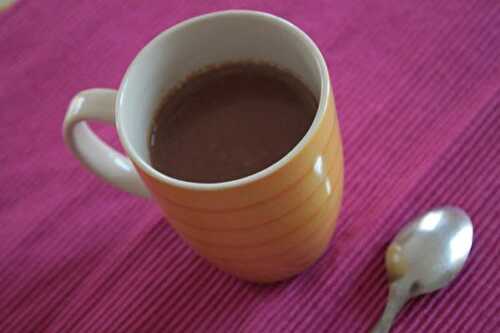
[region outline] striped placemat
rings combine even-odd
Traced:
[[[0,332],[367,332],[382,310],[387,292],[383,260],[384,247],[403,224],[417,214],[437,205],[454,204],[463,207],[472,217],[475,228],[475,242],[465,270],[448,289],[412,302],[402,313],[393,332],[500,332],[500,4],[496,1],[406,1],[259,1],[247,0],[221,1],[39,1],[23,0],[0,14],[0,240]],[[344,142],[346,170],[345,197],[336,234],[326,254],[312,268],[292,280],[269,286],[249,285],[219,271],[194,254],[171,230],[154,203],[116,191],[83,169],[62,144],[61,126],[67,104],[75,92],[90,87],[117,87],[129,62],[144,44],[162,30],[188,17],[226,8],[248,8],[268,11],[290,19],[306,31],[318,44],[327,59],[332,77]],[[97,131],[110,142],[118,143],[113,129],[98,126]]]

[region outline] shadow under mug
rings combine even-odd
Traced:
[[[107,89],[90,89],[78,93],[70,103],[63,126],[65,142],[80,161],[95,173],[119,188],[138,195],[153,197],[176,232],[199,254],[224,271],[253,282],[272,282],[288,278],[306,269],[323,254],[331,238],[340,209],[343,189],[343,156],[340,132],[327,67],[319,49],[305,33],[286,20],[269,14],[252,11],[223,11],[196,17],[178,24],[160,34],[141,50],[127,70],[118,91]],[[271,166],[257,173],[237,180],[211,184],[182,181],[161,173],[151,166],[148,151],[148,135],[154,113],[159,106],[165,93],[192,72],[207,65],[239,60],[256,60],[269,62],[292,72],[308,86],[319,100],[319,106],[312,124],[303,139],[285,156]],[[128,157],[121,154],[100,140],[86,124],[87,119],[115,123],[119,137]]]

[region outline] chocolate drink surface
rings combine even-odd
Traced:
[[[263,63],[241,62],[209,67],[190,76],[183,83],[169,91],[155,116],[149,140],[149,149],[151,162],[154,168],[171,177],[191,182],[212,183],[234,180],[253,174],[271,165],[287,154],[303,137],[311,125],[318,107],[317,99],[312,93],[300,80],[290,73],[272,65]]]

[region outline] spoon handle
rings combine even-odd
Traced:
[[[383,313],[381,317],[377,323],[372,329],[371,333],[388,333],[390,330],[393,322],[398,313],[407,301],[409,297],[407,290],[401,290],[396,283],[391,283],[389,290],[389,294],[387,303]]]

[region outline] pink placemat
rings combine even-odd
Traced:
[[[0,15],[0,332],[367,332],[382,310],[387,292],[383,261],[384,248],[405,221],[434,206],[449,204],[461,205],[471,215],[476,229],[472,254],[462,274],[448,289],[416,300],[404,309],[393,332],[500,332],[500,6],[497,0],[338,1],[130,1],[112,0],[88,1],[24,0]],[[79,90],[91,87],[117,87],[126,67],[141,47],[160,31],[190,16],[227,8],[261,9],[285,17],[300,26],[316,41],[326,58],[331,72],[344,141],[346,170],[345,197],[337,231],[326,254],[312,268],[292,280],[266,287],[244,283],[215,269],[197,256],[176,236],[153,203],[115,190],[82,168],[63,145],[61,137],[61,125],[69,99]],[[100,134],[115,145],[117,140],[112,128],[99,127]]]

